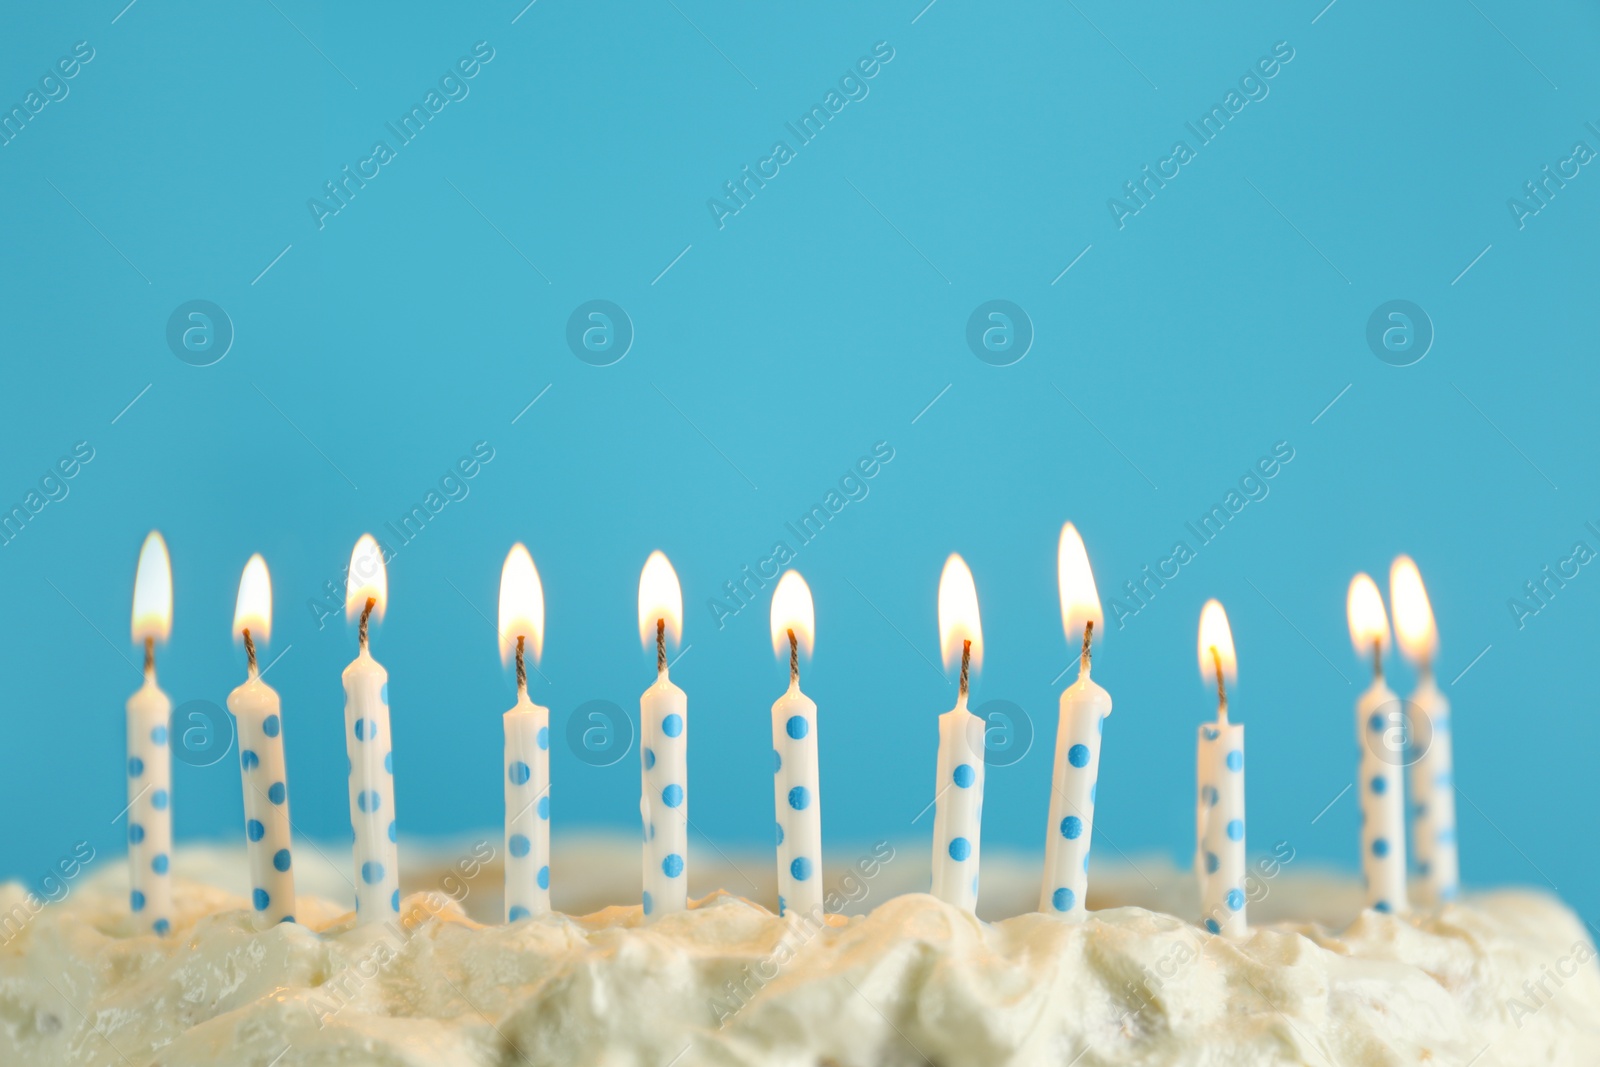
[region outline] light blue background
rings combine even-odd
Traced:
[[[1353,701],[1366,676],[1344,629],[1346,583],[1408,551],[1421,563],[1444,634],[1439,670],[1456,710],[1463,866],[1468,884],[1541,884],[1600,916],[1594,855],[1598,579],[1584,569],[1519,629],[1507,602],[1600,522],[1593,438],[1597,172],[1588,166],[1519,230],[1506,202],[1581,139],[1600,149],[1596,10],[1569,1],[1530,17],[1502,0],[1387,7],[1357,0],[1132,11],[1109,4],[828,4],[789,10],[697,0],[332,8],[294,0],[227,5],[118,0],[7,13],[0,36],[0,99],[8,109],[81,39],[95,57],[1,153],[0,347],[5,359],[0,502],[14,504],[79,440],[96,456],[0,555],[1,874],[33,878],[80,839],[121,850],[122,702],[139,681],[126,622],[135,557],[147,529],[163,529],[175,558],[177,618],[160,676],[175,700],[222,699],[244,674],[229,628],[240,568],[251,551],[268,558],[278,600],[269,679],[283,694],[296,826],[324,839],[347,833],[339,673],[355,645],[342,621],[319,630],[307,602],[346,564],[355,537],[405,513],[480,439],[496,457],[390,566],[392,605],[374,646],[391,671],[401,827],[440,836],[498,823],[500,715],[513,698],[491,628],[500,562],[515,539],[531,547],[548,593],[548,638],[535,695],[565,717],[590,698],[634,708],[653,666],[635,631],[636,575],[652,547],[666,550],[685,584],[687,653],[672,674],[691,694],[693,818],[723,848],[771,839],[767,708],[785,681],[769,647],[765,600],[717,628],[706,603],[880,440],[895,458],[797,559],[816,595],[819,635],[806,686],[818,701],[829,843],[924,838],[939,714],[955,694],[936,669],[935,587],[943,557],[960,550],[975,571],[989,650],[976,695],[1017,701],[1042,730],[1028,758],[990,774],[985,843],[1036,848],[1043,834],[1058,674],[1070,663],[1054,592],[1055,534],[1069,517],[1083,530],[1107,602],[1280,440],[1296,458],[1148,607],[1104,640],[1094,675],[1114,693],[1100,780],[1096,851],[1190,853],[1194,727],[1213,707],[1195,666],[1194,625],[1205,597],[1225,601],[1241,653],[1236,716],[1249,725],[1251,842],[1355,868],[1358,808],[1349,794],[1312,822],[1354,776]],[[481,40],[495,50],[469,89],[319,231],[306,204]],[[720,231],[705,205],[882,40],[895,50],[869,87]],[[1295,56],[1210,146],[1119,231],[1106,204],[1282,40]],[[594,769],[556,745],[554,815],[560,829],[637,824],[637,757]],[[231,837],[243,816],[232,758],[176,772],[176,827],[182,839]],[[1026,308],[1038,336],[1025,360],[1001,369],[978,361],[963,338],[973,308],[998,297]],[[1396,297],[1422,305],[1438,334],[1425,360],[1400,369],[1377,360],[1363,336],[1373,308]],[[596,297],[625,307],[638,334],[625,360],[597,369],[567,349],[568,314]],[[167,317],[191,298],[225,307],[238,334],[226,359],[197,369],[167,349]]]

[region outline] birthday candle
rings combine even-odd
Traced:
[[[654,917],[686,910],[688,897],[687,735],[686,694],[669,679],[666,649],[668,630],[674,643],[681,640],[682,596],[677,576],[664,554],[657,550],[650,555],[641,572],[638,601],[641,640],[648,646],[653,636],[656,651],[657,679],[641,696],[640,730],[641,748],[641,815],[644,835],[642,904],[645,916]]]
[[[1356,711],[1358,741],[1361,751],[1357,784],[1363,815],[1361,850],[1368,906],[1380,912],[1398,912],[1407,910],[1405,828],[1403,782],[1400,767],[1405,755],[1403,712],[1395,695],[1383,682],[1382,657],[1389,643],[1388,619],[1377,587],[1370,577],[1362,572],[1353,579],[1347,596],[1347,611],[1352,641],[1358,653],[1372,655],[1374,682],[1358,699]]]
[[[1415,563],[1407,555],[1396,558],[1391,569],[1391,595],[1396,631],[1402,651],[1420,674],[1410,705],[1414,718],[1408,737],[1415,862],[1431,904],[1453,901],[1459,892],[1459,861],[1454,803],[1452,733],[1449,703],[1437,684],[1432,666],[1437,647],[1437,631],[1427,592]]]
[[[1244,726],[1229,722],[1225,681],[1236,679],[1236,657],[1230,626],[1221,604],[1213,598],[1203,606],[1199,628],[1199,660],[1202,679],[1214,678],[1218,700],[1217,721],[1200,726],[1198,745],[1198,821],[1197,856],[1203,924],[1211,933],[1239,937],[1247,932],[1245,884],[1246,868],[1244,778]]]
[[[774,652],[788,655],[790,671],[789,690],[772,706],[771,721],[773,744],[779,908],[780,916],[793,909],[802,915],[820,917],[823,911],[817,711],[816,704],[799,689],[799,661],[801,650],[811,656],[814,638],[814,606],[809,588],[797,571],[783,573],[773,596],[770,618]]]
[[[1112,703],[1109,693],[1091,679],[1091,644],[1097,627],[1103,629],[1103,612],[1082,539],[1071,522],[1064,524],[1058,543],[1058,587],[1063,624],[1070,645],[1081,641],[1079,678],[1061,694],[1045,847],[1045,863],[1038,910],[1048,914],[1081,917],[1086,914],[1088,860],[1091,847],[1100,750],[1104,719],[1111,713]]]
[[[351,822],[354,835],[353,851],[358,925],[381,921],[398,914],[400,896],[392,750],[387,671],[370,654],[368,635],[369,618],[382,619],[386,607],[387,583],[382,553],[374,537],[364,533],[353,550],[347,584],[346,617],[359,616],[358,655],[341,674],[345,692],[345,736],[350,769],[348,784]]]
[[[932,858],[932,894],[946,903],[970,912],[975,911],[979,889],[980,840],[985,765],[983,719],[968,710],[970,669],[981,666],[983,645],[977,597],[971,572],[960,556],[952,553],[944,565],[939,584],[938,611],[941,651],[947,670],[959,659],[960,671],[956,707],[940,716]]]
[[[294,920],[295,893],[280,700],[277,692],[261,680],[257,659],[257,637],[264,646],[270,637],[272,606],[270,576],[263,558],[258,553],[249,559],[241,576],[233,630],[243,639],[248,659],[248,680],[228,694],[227,705],[238,724],[248,856],[252,888],[252,901],[259,926]]]
[[[169,638],[172,613],[172,586],[168,552],[161,534],[152,530],[143,544],[137,566],[133,599],[132,638],[144,646],[144,683],[126,703],[129,864],[131,880],[130,906],[141,925],[158,935],[166,935],[171,929],[172,905],[170,862],[172,837],[171,824],[170,698],[157,686],[154,653],[155,643]]]
[[[506,921],[512,922],[550,912],[550,826],[549,708],[533,703],[528,694],[526,661],[530,653],[535,663],[541,658],[544,626],[544,600],[542,583],[528,550],[519,542],[512,547],[503,565],[499,597],[499,631],[502,662],[515,655],[517,694],[516,705],[504,714],[505,885],[504,900]]]

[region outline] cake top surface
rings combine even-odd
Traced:
[[[258,932],[243,893],[203,876],[224,854],[180,851],[173,936],[140,936],[127,909],[125,871],[109,863],[49,905],[14,883],[0,887],[0,1060],[8,1064],[378,1064],[479,1067],[519,1064],[1049,1064],[1114,1065],[1327,1064],[1581,1065],[1600,1063],[1600,967],[1581,922],[1546,894],[1514,890],[1472,895],[1443,909],[1398,916],[1362,912],[1340,930],[1315,920],[1263,922],[1232,942],[1163,911],[1113,900],[1122,885],[1179,899],[1191,878],[1167,865],[1105,873],[1097,909],[1082,923],[1027,912],[987,923],[920,893],[858,895],[866,915],[780,918],[757,902],[718,891],[687,911],[647,923],[636,904],[504,924],[474,920],[448,880],[459,864],[433,868],[440,887],[406,896],[400,922],[358,926],[346,905],[303,891],[295,922]],[[1310,915],[1358,892],[1346,879],[1300,872],[1275,879],[1263,896],[1284,913],[1301,901]],[[498,882],[491,860],[470,881]]]

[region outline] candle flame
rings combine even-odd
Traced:
[[[375,538],[369,534],[363,534],[354,546],[347,578],[346,609],[347,620],[355,618],[364,610],[368,599],[375,600],[372,617],[381,621],[386,608],[387,594],[387,580],[383,554]]]
[[[520,637],[524,639],[526,651],[536,663],[542,655],[545,609],[542,582],[528,550],[520,542],[513,545],[504,561],[499,590],[498,624],[499,646],[502,663],[508,663]]]
[[[1390,636],[1387,615],[1378,588],[1372,578],[1365,573],[1359,573],[1351,582],[1347,598],[1347,613],[1350,635],[1357,653],[1362,656],[1370,655],[1375,644],[1382,651],[1387,650]]]
[[[771,606],[770,621],[773,650],[781,658],[787,657],[790,650],[788,632],[793,630],[799,649],[807,656],[812,655],[814,640],[814,606],[811,591],[802,576],[797,571],[791,570],[783,574],[775,590]]]
[[[1400,555],[1392,564],[1390,576],[1390,592],[1396,632],[1402,652],[1414,664],[1424,664],[1431,660],[1437,646],[1437,635],[1432,608],[1418,568],[1410,556]]]
[[[1058,585],[1062,619],[1069,647],[1077,649],[1089,624],[1093,625],[1092,638],[1103,634],[1103,612],[1094,577],[1081,536],[1071,522],[1066,522],[1061,531],[1058,546]]]
[[[682,619],[682,593],[678,578],[667,557],[657,549],[647,559],[641,572],[638,594],[638,615],[641,640],[646,647],[653,647],[656,637],[657,622],[664,620],[666,633],[674,644],[681,641]]]
[[[1217,667],[1219,660],[1224,679],[1233,683],[1237,678],[1237,669],[1235,649],[1230,627],[1224,608],[1217,599],[1210,599],[1204,604],[1200,617],[1198,636],[1198,658],[1202,679],[1208,684],[1215,684]]]
[[[169,637],[172,618],[172,586],[170,560],[166,544],[159,531],[151,531],[143,543],[137,563],[132,606],[132,638],[135,643],[142,643],[148,640],[165,641]]]
[[[966,641],[971,641],[971,667],[975,670],[981,666],[983,649],[980,614],[974,580],[969,568],[958,554],[951,554],[945,563],[940,578],[938,593],[938,619],[942,660],[948,670],[959,666]]]
[[[263,557],[258,553],[251,556],[243,570],[238,591],[233,628],[236,639],[247,628],[250,632],[253,640],[259,645],[269,641],[272,618],[272,592],[270,575]]]

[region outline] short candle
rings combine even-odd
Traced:
[[[779,915],[792,911],[820,920],[823,914],[822,865],[817,717],[817,705],[800,690],[799,667],[801,653],[812,655],[814,636],[814,605],[809,588],[797,571],[784,572],[774,593],[770,616],[773,650],[789,662],[789,688],[771,707],[773,754]]]
[[[1374,676],[1372,684],[1357,700],[1356,721],[1360,757],[1357,785],[1363,817],[1361,852],[1368,906],[1380,912],[1399,912],[1407,909],[1405,822],[1401,764],[1405,757],[1403,713],[1396,695],[1384,684],[1382,658],[1389,643],[1389,623],[1379,591],[1371,577],[1362,572],[1352,580],[1347,597],[1347,613],[1352,641],[1358,655],[1371,655]]]
[[[1231,631],[1223,606],[1214,598],[1203,606],[1199,627],[1198,652],[1202,680],[1215,683],[1218,705],[1216,722],[1200,726],[1197,748],[1197,818],[1196,867],[1200,888],[1202,923],[1209,932],[1238,938],[1247,932],[1245,881],[1246,875],[1244,756],[1244,726],[1230,722],[1226,683],[1236,679],[1236,656]]]
[[[371,534],[363,534],[353,550],[347,583],[346,618],[358,618],[358,655],[341,674],[346,698],[344,730],[349,764],[348,790],[350,818],[354,836],[353,854],[358,925],[390,919],[399,912],[399,872],[389,700],[387,671],[371,654],[369,646],[369,622],[383,618],[387,600],[387,580],[382,551]]]
[[[653,642],[656,654],[657,680],[640,696],[641,812],[643,835],[642,907],[647,918],[686,910],[688,897],[687,694],[670,680],[667,657],[668,636],[675,644],[681,640],[682,592],[675,572],[664,554],[657,550],[650,555],[641,572],[638,599],[640,636],[647,648]]]
[[[541,580],[528,550],[519,542],[509,552],[503,566],[500,585],[498,629],[502,664],[514,656],[517,692],[516,705],[503,715],[504,757],[502,762],[505,808],[504,837],[504,905],[508,923],[550,912],[550,803],[549,708],[533,703],[529,697],[526,669],[529,656],[536,664],[542,655],[545,607]]]
[[[171,930],[172,896],[170,870],[172,839],[170,722],[172,702],[156,683],[155,644],[168,640],[172,616],[172,590],[169,554],[161,534],[152,530],[142,546],[136,570],[132,618],[132,639],[144,648],[144,683],[126,703],[130,896],[130,908],[141,925],[159,936]]]
[[[939,583],[938,613],[941,653],[947,670],[960,663],[957,703],[953,709],[940,716],[932,855],[932,894],[946,903],[969,912],[975,911],[979,889],[981,818],[985,776],[983,719],[968,710],[970,672],[982,664],[983,644],[976,589],[970,570],[960,556],[953,553],[946,561]]]

